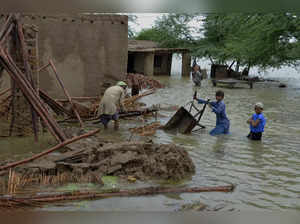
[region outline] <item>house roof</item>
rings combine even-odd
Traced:
[[[185,48],[162,48],[158,47],[158,43],[156,42],[144,40],[128,40],[128,52],[147,52],[166,53],[178,53],[189,52],[189,50]]]

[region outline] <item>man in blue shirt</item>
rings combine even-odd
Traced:
[[[263,113],[263,104],[259,102],[255,104],[255,113],[251,116],[253,117],[249,118],[247,122],[250,126],[250,132],[248,136],[247,137],[252,140],[261,140],[262,136],[263,131],[264,133],[264,129],[266,122],[266,120]]]
[[[197,103],[204,104],[209,104],[209,105],[214,113],[216,114],[216,126],[211,132],[210,130],[210,135],[214,135],[213,136],[221,134],[229,134],[230,122],[226,114],[226,107],[224,101],[223,102],[224,96],[224,92],[220,90],[219,89],[216,93],[216,101],[214,102],[209,102],[201,99],[197,99],[196,97],[193,98],[199,102]]]

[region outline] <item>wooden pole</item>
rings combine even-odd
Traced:
[[[12,14],[10,14],[7,19],[0,32],[0,41],[1,45],[4,43],[7,37],[10,33],[11,32],[13,27],[14,27],[13,20],[14,15]]]
[[[71,97],[72,100],[81,101],[92,101],[99,100],[99,97],[95,97],[97,96],[93,97]],[[69,102],[69,100],[67,99],[55,99],[55,101],[62,102]]]
[[[37,154],[29,158],[19,161],[11,163],[8,164],[0,167],[0,171],[3,170],[15,167],[32,161],[42,157],[65,146],[69,144],[79,140],[83,138],[86,138],[99,132],[100,130],[101,129],[97,129],[95,130],[82,135],[74,137],[74,138],[67,140],[45,151]]]
[[[235,62],[234,60],[229,67],[229,71]]]
[[[64,86],[64,85],[58,74],[56,69],[51,59],[49,62],[49,63],[52,68],[52,70],[53,70],[57,80],[58,80],[59,83],[65,94],[68,99],[75,114],[80,123],[80,126],[83,127],[84,125],[76,108],[76,107],[73,102],[72,99],[67,90]]]
[[[3,59],[5,59],[7,64],[8,65],[1,63],[5,66],[9,66],[7,67],[8,75],[9,73],[18,85],[24,94],[24,95],[28,101],[34,108],[45,122],[48,127],[50,132],[54,135],[59,142],[63,142],[66,138],[64,134],[60,129],[56,123],[54,119],[52,119],[40,100],[35,91],[27,79],[25,79],[24,75],[14,62],[11,57],[4,52],[0,53],[3,54]]]
[[[24,75],[20,70],[15,64],[9,55],[6,54],[4,50],[0,47],[0,57],[2,64],[2,65],[18,85],[24,94],[24,95],[34,108],[39,114],[47,126],[48,126],[49,130],[56,138],[59,142],[64,141],[66,138],[64,134],[60,129],[57,123],[52,118],[44,107],[39,97],[28,81],[24,78]]]
[[[27,79],[25,79],[24,75],[22,72],[16,65],[12,59],[7,53],[6,56],[7,57],[9,61],[8,61],[13,68],[17,75],[18,80],[21,81],[21,85],[25,85],[25,90],[28,94],[24,96],[33,100],[33,102],[29,101],[32,105],[38,109],[37,112],[41,115],[39,116],[44,115],[44,118],[48,121],[46,121],[47,126],[52,128],[60,140],[59,142],[66,140],[66,136],[65,135],[60,128],[57,123],[54,119],[48,112],[40,98],[36,91],[33,88]]]
[[[16,84],[17,83],[13,82],[12,95],[12,99],[10,103],[11,117],[11,121],[9,130],[9,134],[10,138],[12,136],[15,120],[15,109],[14,105],[15,105],[14,101],[15,101],[16,88]]]
[[[106,191],[102,192],[67,192],[63,193],[53,194],[43,195],[45,194],[24,197],[20,196],[19,197],[13,196],[10,197],[6,196],[0,197],[0,202],[5,202],[4,206],[5,205],[10,202],[19,202],[15,204],[21,206],[25,204],[30,205],[30,204],[34,205],[36,203],[48,203],[62,201],[81,200],[106,198],[111,197],[119,197],[140,196],[153,195],[157,194],[176,193],[190,193],[213,192],[231,192],[235,189],[233,185],[226,186],[206,187],[198,187],[186,188],[178,187],[180,188],[172,187],[149,187],[145,188],[135,189],[122,190],[114,189],[109,192]]]
[[[25,39],[23,31],[23,27],[21,23],[18,21],[17,20],[16,25],[17,25],[18,37],[20,43],[22,56],[23,58],[23,62],[25,70],[25,73],[28,80],[31,84],[34,90],[35,89],[36,91],[36,87],[33,78],[32,71],[29,64],[28,59],[29,61],[28,53],[26,48]],[[38,117],[36,111],[34,110],[32,105],[30,105],[30,107],[32,118],[32,126],[35,138],[35,141],[38,142]]]
[[[0,32],[0,41],[3,37],[3,36],[7,30],[7,29],[12,22],[13,14],[9,14],[8,18],[6,19],[5,23],[2,27],[2,28]]]
[[[58,103],[47,94],[47,93],[40,89],[39,92],[39,94],[42,100],[47,104],[48,104],[53,111],[58,114],[65,114],[71,117],[72,116],[73,116],[72,112],[66,109]]]

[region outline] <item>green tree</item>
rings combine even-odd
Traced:
[[[192,29],[189,23],[194,19],[196,15],[183,14],[169,13],[171,14],[164,15],[160,17],[156,20],[154,25],[152,28],[143,30],[137,35],[136,39],[141,40],[150,40],[158,42],[161,47],[175,48],[182,47],[189,47],[193,44],[194,39],[191,33]]]
[[[295,13],[281,12],[279,13],[227,13],[209,14],[201,17],[199,14],[168,14],[159,18],[151,29],[143,30],[137,35],[137,39],[142,40],[152,40],[158,42],[161,47],[168,47],[173,48],[182,47],[189,48],[193,57],[201,57],[210,58],[213,63],[226,64],[231,64],[235,62],[239,65],[249,67],[256,66],[262,69],[271,68],[278,68],[285,65],[289,66],[298,64],[300,60],[300,45],[299,41],[300,35],[300,15]],[[191,21],[198,21],[198,27],[189,25]]]
[[[161,32],[155,28],[152,28],[148,29],[143,29],[139,32],[135,38],[137,40],[149,40],[153,41],[158,42],[160,43],[161,39]]]
[[[204,33],[204,38],[199,41],[194,53],[198,56],[203,57],[210,57],[218,63],[226,63],[230,61],[237,61],[242,65],[253,66],[257,66],[263,69],[271,67],[280,67],[284,65],[297,65],[300,59],[299,46],[299,36],[300,28],[299,24],[300,20],[298,14],[286,13],[272,13],[262,14],[256,13],[250,14],[234,13],[228,14],[215,14],[207,15],[204,21],[204,25],[202,30]]]

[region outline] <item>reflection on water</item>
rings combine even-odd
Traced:
[[[175,197],[160,195],[148,197],[124,198],[114,198],[94,201],[82,208],[72,206],[63,208],[59,207],[46,208],[48,210],[55,209],[117,211],[152,211],[173,210],[182,204],[200,200],[202,202],[212,206],[220,204],[225,204],[231,208],[242,210],[268,210],[289,209],[300,210],[300,116],[300,89],[294,88],[294,79],[289,88],[281,89],[277,87],[277,83],[262,83],[254,85],[254,89],[242,88],[229,89],[223,87],[228,116],[231,121],[231,135],[215,137],[209,135],[209,131],[215,126],[215,116],[208,107],[200,122],[207,127],[190,135],[185,135],[158,130],[153,140],[159,143],[173,143],[185,146],[191,155],[196,166],[196,174],[184,184],[187,186],[193,186],[235,184],[237,189],[232,193],[218,193],[184,194]],[[148,104],[176,105],[181,106],[192,100],[195,89],[189,79],[183,79],[164,77],[160,80],[165,83],[167,87],[157,91],[157,93],[143,98],[144,102]],[[264,102],[265,108],[264,114],[268,120],[262,142],[249,141],[246,137],[249,131],[246,121],[253,112],[253,104],[258,101]],[[109,131],[106,135],[114,135],[118,138],[128,139],[130,135],[127,130],[131,127],[144,124],[131,121],[122,121],[121,130],[117,133]],[[213,88],[209,80],[204,80],[201,88],[197,89],[199,97],[206,99],[214,99],[214,95],[217,88]],[[164,125],[175,112],[161,111],[164,116],[158,119]]]

